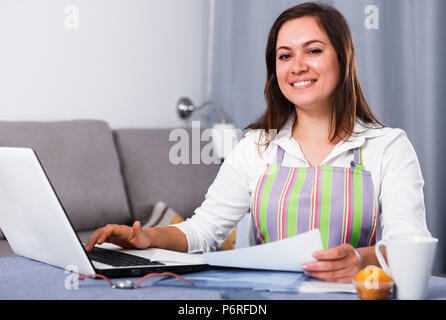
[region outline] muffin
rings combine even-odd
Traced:
[[[353,283],[357,291],[360,298],[366,300],[382,300],[387,298],[392,288],[394,283],[392,278],[387,275],[382,269],[378,267],[373,265],[369,265],[356,274],[353,279]]]

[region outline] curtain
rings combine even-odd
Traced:
[[[446,161],[446,136],[443,132],[443,122],[446,118],[446,111],[442,102],[446,100],[446,86],[443,77],[446,72],[446,37],[443,30],[446,30],[446,20],[442,19],[442,13],[446,12],[446,0],[395,0],[391,1],[377,0],[333,0],[323,2],[333,5],[341,11],[349,23],[354,39],[359,77],[366,97],[376,117],[389,127],[397,127],[406,131],[417,153],[425,182],[424,188],[427,224],[433,236],[440,238],[433,270],[435,274],[446,273],[446,202],[442,201],[446,194],[446,171],[442,166]],[[213,55],[210,97],[225,111],[229,120],[238,128],[242,129],[259,117],[265,110],[264,88],[266,73],[264,54],[269,29],[279,14],[286,9],[304,1],[266,0],[215,0]],[[204,117],[208,124],[218,121],[218,117],[209,112]]]

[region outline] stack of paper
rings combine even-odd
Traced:
[[[232,250],[215,252],[203,254],[201,259],[209,265],[233,268],[214,270],[209,270],[185,275],[184,277],[194,282],[197,287],[225,289],[229,288],[244,289],[250,289],[260,291],[315,293],[325,293],[336,292],[355,293],[354,284],[326,282],[310,278],[302,273],[302,264],[309,261],[314,261],[312,253],[323,249],[319,231],[318,229],[289,238],[266,244]],[[163,285],[184,285],[184,282],[178,279],[163,279],[157,283]],[[196,254],[194,258],[198,258]]]
[[[308,279],[301,283],[298,289],[299,292],[304,293],[355,293],[357,292],[353,284],[354,283],[343,283],[331,282],[323,281],[311,278]]]
[[[319,230],[317,229],[286,239],[266,244],[232,250],[215,252],[203,254],[203,257],[207,264],[214,266],[232,267],[269,270],[286,271],[302,271],[302,263],[316,260],[312,257],[312,253],[323,249]]]
[[[356,291],[352,284],[326,282],[312,279],[300,272],[269,271],[263,270],[231,269],[231,268],[226,269],[209,270],[182,275],[187,279],[193,282],[195,287],[204,288],[210,288],[223,290],[230,289],[248,289],[256,291],[286,292],[287,293],[297,292],[304,293],[329,293],[336,292],[355,293]],[[188,286],[189,284],[177,278],[167,278],[160,280],[157,285]]]

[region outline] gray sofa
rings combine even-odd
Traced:
[[[215,164],[184,164],[174,165],[169,160],[169,151],[176,141],[169,141],[170,129],[120,129],[112,130],[106,122],[98,120],[75,120],[52,122],[0,122],[0,146],[30,147],[35,150],[73,225],[81,240],[85,241],[96,228],[112,223],[130,225],[136,220],[144,221],[148,219],[156,201],[162,201],[186,218],[190,217],[204,199],[204,195],[218,172],[219,166]],[[15,255],[0,230],[0,257]]]

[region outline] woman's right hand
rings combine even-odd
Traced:
[[[132,227],[124,225],[109,224],[102,228],[97,229],[88,239],[84,246],[87,252],[90,252],[96,244],[100,245],[106,242],[112,243],[126,249],[136,248],[141,249],[146,249],[151,245],[151,241],[147,232],[143,230],[139,221],[136,221]]]

